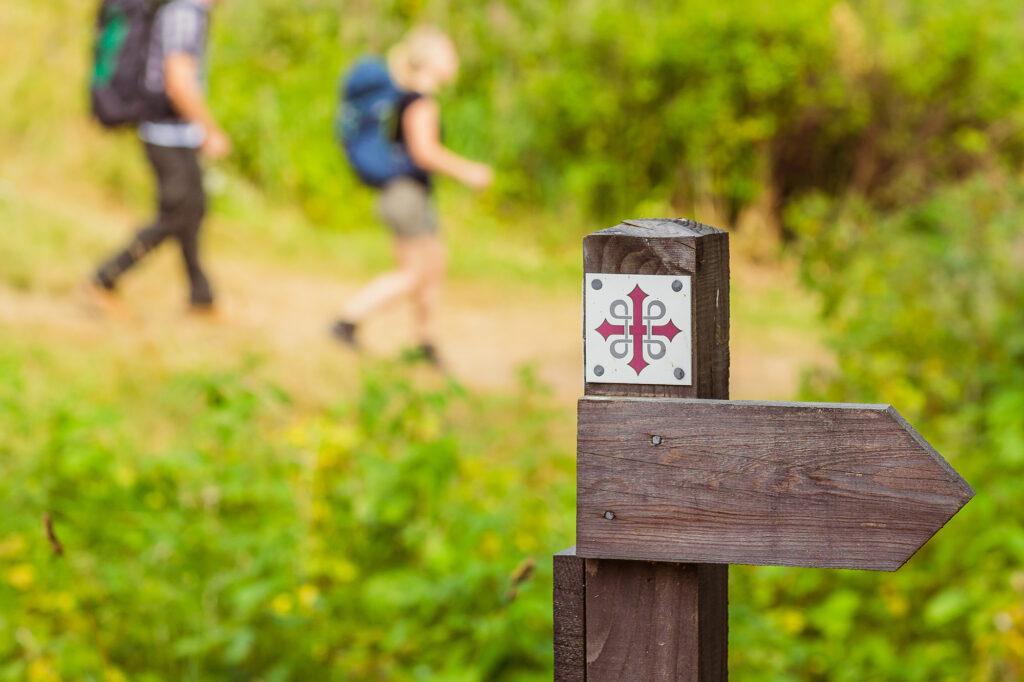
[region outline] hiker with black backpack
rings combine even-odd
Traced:
[[[434,325],[446,266],[446,255],[432,196],[432,174],[439,173],[452,177],[475,189],[485,189],[492,181],[493,174],[489,166],[466,159],[446,149],[441,142],[440,109],[433,94],[456,79],[459,61],[452,39],[434,27],[418,27],[389,51],[386,64],[376,59],[364,59],[353,67],[342,84],[342,106],[337,130],[351,166],[365,183],[379,189],[378,213],[392,232],[397,268],[374,279],[352,297],[331,329],[336,339],[358,350],[357,332],[360,322],[387,304],[404,297],[412,297],[421,357],[439,367]]]
[[[114,292],[120,277],[163,241],[173,237],[179,244],[190,284],[190,310],[199,313],[212,313],[214,300],[210,285],[200,263],[199,236],[207,205],[198,153],[214,160],[230,152],[231,143],[212,115],[205,102],[206,47],[210,13],[216,0],[103,0],[100,10],[91,93],[94,115],[106,127],[136,125],[159,190],[157,216],[153,222],[139,231],[125,248],[104,261],[86,285],[86,293],[93,305],[105,312],[115,312],[120,307]]]

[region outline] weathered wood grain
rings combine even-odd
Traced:
[[[587,679],[591,682],[607,682],[661,680],[697,680],[701,682],[724,682],[727,678],[728,620],[728,566],[721,565],[677,564],[606,560],[591,552],[587,561],[586,594]],[[586,395],[728,399],[729,367],[729,260],[728,233],[690,220],[653,220],[628,220],[584,238],[584,271],[590,273],[687,275],[692,277],[693,386],[670,386],[585,383]]]
[[[587,662],[590,679],[645,682],[702,682],[726,680],[727,675],[725,650],[727,619],[716,617],[727,612],[726,566],[587,559],[586,564],[587,598]]]
[[[553,561],[554,592],[553,596],[554,612],[554,682],[586,682],[585,637],[585,574],[584,560],[576,555],[574,546],[555,555]]]
[[[899,568],[974,495],[969,485],[890,406],[665,399],[585,398],[579,402],[577,554],[586,557],[892,570]]]
[[[624,396],[728,398],[729,362],[729,275],[728,234],[722,230],[689,220],[675,219],[639,219],[625,221],[618,225],[584,237],[584,271],[588,273],[684,275],[693,277],[693,308],[692,313],[694,382],[692,386],[632,385],[594,383],[585,383],[586,395]],[[584,320],[584,329],[591,321]]]

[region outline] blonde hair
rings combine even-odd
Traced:
[[[403,39],[389,50],[387,57],[389,71],[399,87],[408,88],[415,82],[416,76],[422,69],[440,56],[445,49],[455,53],[454,45],[449,36],[435,26],[423,25],[410,30]]]

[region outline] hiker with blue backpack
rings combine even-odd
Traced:
[[[463,158],[444,147],[441,140],[440,108],[433,95],[456,79],[459,64],[457,52],[450,38],[435,27],[418,27],[388,52],[387,62],[370,58],[358,62],[349,72],[342,86],[343,104],[337,130],[350,163],[363,182],[379,190],[378,213],[392,233],[397,267],[373,279],[349,300],[331,330],[334,337],[347,346],[358,349],[357,332],[360,324],[369,316],[391,302],[407,297],[413,300],[420,357],[440,367],[434,326],[446,267],[446,250],[441,237],[433,196],[433,174],[448,175],[475,189],[484,189],[492,183],[493,173],[489,166]]]
[[[126,247],[101,264],[84,288],[91,304],[103,312],[118,312],[119,304],[114,292],[119,279],[141,259],[169,237],[178,241],[190,284],[190,310],[205,314],[213,312],[213,293],[200,261],[199,236],[207,205],[198,154],[214,159],[227,155],[232,145],[205,104],[206,47],[210,13],[216,0],[103,0],[98,20],[94,70],[91,86],[93,115],[106,127],[136,125],[157,183],[158,203],[156,219],[137,233]]]

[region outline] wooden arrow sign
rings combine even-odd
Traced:
[[[579,401],[577,554],[581,557],[703,563],[724,563],[892,570],[899,568],[973,496],[974,491],[890,405],[832,404],[591,397]]]

